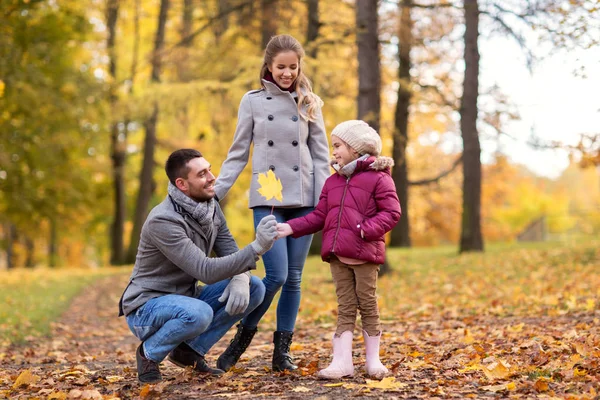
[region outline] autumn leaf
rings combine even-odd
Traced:
[[[37,383],[41,378],[39,376],[32,374],[30,370],[28,369],[21,372],[13,385],[13,389],[16,389],[23,386],[29,386],[29,385]]]
[[[367,382],[366,387],[387,390],[397,390],[403,388],[407,386],[407,384],[399,382],[396,382],[395,377],[384,377],[381,381],[375,380],[371,380],[367,379],[366,382]]]
[[[0,81],[0,98],[3,97],[5,87],[5,83],[1,80]]]
[[[480,367],[488,379],[493,380],[504,379],[509,376],[510,372],[510,364],[506,363],[507,362],[500,360],[502,361],[493,362],[486,366],[482,366]]]
[[[294,392],[310,392],[310,389],[306,387],[302,386],[298,386],[294,388],[291,390]]]
[[[261,194],[267,201],[273,198],[281,202],[283,201],[282,190],[282,186],[281,181],[277,178],[272,170],[270,170],[263,174],[258,174],[258,182],[261,187],[258,190],[259,194]]]

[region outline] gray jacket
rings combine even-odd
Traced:
[[[299,115],[295,98],[287,91],[282,91],[273,83],[263,80],[266,89],[251,91],[244,95],[240,104],[236,131],[226,159],[222,165],[215,186],[216,194],[220,201],[224,198],[248,162],[251,145],[254,145],[252,161],[252,179],[250,188],[249,207],[264,206],[303,207],[317,205],[322,186],[330,174],[329,163],[329,146],[320,109],[315,122],[308,121]],[[270,168],[281,181],[283,188],[283,203],[273,199],[267,200],[257,192],[260,187],[257,180],[258,174],[267,172]]]
[[[169,294],[175,294],[187,296],[198,296],[201,287],[197,285],[198,281],[209,284],[223,280],[256,268],[257,255],[251,245],[239,250],[228,228],[222,211],[217,203],[214,216],[214,233],[211,240],[207,239],[200,226],[192,217],[168,197],[152,210],[143,226],[135,264],[129,283],[122,296],[119,306],[119,315],[127,315],[153,298]],[[218,258],[207,257],[213,250]]]

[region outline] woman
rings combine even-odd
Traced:
[[[255,228],[262,217],[272,212],[280,223],[306,215],[314,209],[325,181],[330,174],[328,143],[321,112],[322,100],[312,92],[311,84],[302,71],[303,48],[296,39],[288,35],[273,36],[267,45],[260,74],[262,89],[248,92],[242,98],[239,109],[237,126],[233,141],[216,182],[215,190],[217,198],[222,200],[247,164],[251,145],[254,145],[252,161],[252,179],[250,189],[249,207],[253,210]],[[263,255],[266,275],[263,281],[267,290],[263,303],[239,323],[237,333],[227,349],[219,358],[217,364],[219,368],[227,371],[234,365],[250,343],[257,330],[258,323],[269,307],[276,293],[283,288],[277,307],[277,330],[274,334],[274,345],[272,367],[274,371],[292,370],[296,369],[289,352],[300,302],[300,289],[301,275],[312,239],[312,234],[297,239],[287,238],[277,241],[271,250]],[[267,200],[258,193],[258,174],[272,170],[281,181],[283,188],[283,201]]]

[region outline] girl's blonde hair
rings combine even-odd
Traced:
[[[263,65],[260,72],[261,86],[264,88],[262,81],[269,66],[273,63],[273,59],[282,52],[291,51],[295,52],[299,59],[298,74],[295,82],[298,99],[298,106],[299,114],[304,118],[311,121],[315,120],[319,109],[323,104],[322,100],[317,95],[313,93],[310,81],[305,75],[302,70],[302,60],[305,55],[304,49],[298,41],[293,37],[289,35],[278,35],[272,37],[266,46]],[[306,116],[302,111],[302,105],[306,106]]]

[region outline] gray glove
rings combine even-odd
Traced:
[[[250,296],[250,291],[249,287],[250,279],[248,274],[245,273],[234,276],[229,283],[226,287],[223,293],[218,300],[220,302],[228,301],[225,307],[225,311],[230,315],[242,314],[248,307]]]
[[[275,216],[269,215],[261,219],[256,229],[256,239],[250,244],[258,255],[261,255],[267,252],[273,245],[277,237],[277,231],[276,226],[277,224]]]

